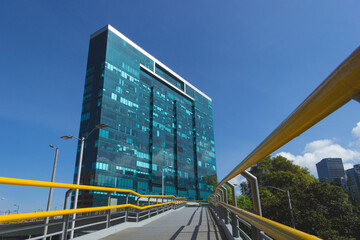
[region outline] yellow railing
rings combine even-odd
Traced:
[[[360,97],[360,46],[355,51],[326,78],[284,121],[259,145],[219,183],[215,191],[217,193],[218,188],[250,167],[278,149],[313,126],[317,123],[354,98],[359,101]]]
[[[61,210],[53,211],[42,212],[24,213],[19,214],[3,215],[0,216],[0,222],[6,222],[10,221],[27,219],[40,218],[51,217],[55,216],[72,214],[77,213],[85,213],[90,212],[103,211],[113,209],[130,207],[131,208],[142,210],[154,207],[162,206],[172,204],[180,204],[184,202],[176,202],[172,201],[170,202],[169,202],[144,206],[143,207],[131,204],[125,204],[109,206],[97,207],[84,208],[74,209]]]
[[[106,187],[102,187],[85,185],[81,185],[62,183],[49,182],[32,180],[20,179],[12,178],[0,177],[0,184],[13,185],[29,186],[38,187],[45,187],[62,188],[69,189],[90,190],[96,191],[115,192],[128,193],[141,197],[157,197],[172,198],[180,200],[181,199],[183,200],[187,198],[183,197],[176,197],[173,195],[145,195],[141,194],[129,189],[122,189]]]
[[[313,126],[320,121],[341,107],[352,99],[354,99],[360,102],[360,46],[355,51],[328,76],[300,105],[261,143],[218,184],[215,191],[217,195],[219,188],[235,177],[242,173],[247,169],[278,149]],[[273,221],[237,208],[217,200],[214,197],[211,201],[216,205],[220,205],[225,208],[244,219],[257,228],[265,232],[276,239],[318,239],[318,238]]]
[[[298,240],[304,239],[309,240],[319,240],[320,238],[303,232],[290,227],[271,220],[260,216],[256,214],[238,208],[226,203],[213,201],[209,200],[216,206],[219,205],[227,209],[231,212],[238,216],[253,226],[263,231],[275,239],[283,240],[287,240],[291,239]]]
[[[72,184],[60,183],[48,182],[32,180],[21,179],[0,177],[0,184],[13,185],[29,186],[38,187],[48,187],[59,188],[72,189],[87,190],[108,192],[129,193],[136,196],[140,197],[149,198],[164,198],[178,200],[164,203],[148,205],[149,206],[139,206],[131,204],[126,204],[110,206],[94,207],[89,208],[71,209],[52,211],[42,212],[26,213],[6,215],[0,215],[0,222],[5,222],[17,220],[37,218],[48,217],[78,213],[101,211],[112,209],[120,208],[124,208],[128,207],[141,210],[165,205],[174,204],[180,204],[187,200],[185,197],[176,197],[173,195],[146,195],[140,194],[132,190],[128,189],[122,189],[114,188]]]

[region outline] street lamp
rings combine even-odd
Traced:
[[[58,148],[53,145],[49,145],[49,147],[54,148],[55,148],[55,155],[53,169],[52,175],[51,182],[54,182],[56,170],[58,154],[59,150],[59,148]],[[46,211],[50,211],[52,196],[53,192],[53,188],[51,187],[49,191],[49,195],[48,200]],[[44,236],[48,235],[47,234],[48,229],[49,217],[46,217],[44,231]],[[46,240],[46,237],[44,237],[43,240]]]
[[[162,195],[163,196],[164,196],[164,172],[167,168],[171,169],[174,167],[170,166],[166,166],[168,167],[163,168],[162,173]],[[164,197],[162,197],[162,201],[163,203],[163,198]]]
[[[294,229],[295,229],[295,221],[294,217],[293,212],[291,201],[289,190],[284,190],[276,187],[270,186],[266,186],[264,187],[271,188],[278,190],[287,194],[287,196],[289,207],[291,219],[291,224]]]
[[[97,129],[102,129],[110,126],[106,124],[97,124],[96,127],[91,130],[89,134],[85,137],[84,136],[80,138],[80,139],[74,136],[69,135],[67,136],[63,136],[60,138],[65,140],[74,138],[81,142],[81,147],[79,159],[78,171],[77,176],[77,180],[76,184],[79,185],[80,183],[81,168],[82,164],[83,156],[84,144],[85,142],[92,133]],[[74,236],[74,232],[75,224],[76,213],[73,214],[72,228],[70,236],[71,240]],[[73,209],[77,209],[77,205],[79,192],[79,189],[76,189],[75,192],[74,206]]]
[[[16,211],[18,215],[19,212],[19,205],[18,204],[14,204],[15,208],[17,205],[17,210]]]

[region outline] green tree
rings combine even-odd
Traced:
[[[215,175],[212,175],[208,176],[204,176],[203,178],[207,183],[209,185],[213,186],[213,189],[215,189],[218,183],[217,178],[217,176]]]
[[[253,205],[251,199],[245,195],[241,195],[237,196],[237,207],[245,210],[253,210]]]
[[[303,231],[325,239],[360,239],[359,232],[359,210],[349,202],[348,197],[342,187],[332,184],[321,182],[311,175],[307,169],[296,165],[289,160],[281,156],[275,157],[267,157],[260,162],[255,166],[251,168],[250,172],[258,178],[263,215],[268,218],[290,226],[291,219],[286,193],[265,186],[271,186],[290,191],[296,225],[296,228]]]
[[[226,185],[225,186],[227,193],[228,203],[232,205],[233,205],[232,192],[230,187]]]

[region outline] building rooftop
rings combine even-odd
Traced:
[[[157,64],[167,71],[173,75],[178,79],[184,83],[192,88],[210,101],[212,101],[212,99],[204,93],[190,83],[172,70],[165,65],[143,49],[124,35],[116,29],[110,25],[109,24],[104,27],[95,32],[96,33],[91,34],[90,39],[91,39],[95,37],[105,31],[108,30],[112,32],[121,38],[125,41],[143,54],[150,59],[154,61],[154,65]],[[154,68],[155,70],[155,65]]]

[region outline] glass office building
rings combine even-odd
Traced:
[[[329,182],[335,181],[341,183],[341,179],[345,179],[345,173],[343,163],[341,158],[325,158],[316,164],[316,166],[317,170],[319,179],[326,179],[326,182],[331,183]]]
[[[212,102],[210,98],[109,25],[91,35],[87,67],[79,137],[86,136],[99,123],[106,124],[110,127],[94,131],[86,140],[82,167],[81,184],[131,189],[144,194],[161,194],[162,172],[165,168],[165,193],[195,199],[205,199],[214,191],[213,186],[209,184],[209,178],[216,175],[215,151],[212,114]],[[89,191],[82,191],[79,197],[79,206],[94,206],[105,205],[106,193]],[[119,204],[124,196],[120,194],[112,196]],[[78,165],[79,151],[76,166]]]
[[[346,183],[350,193],[351,197],[353,201],[360,202],[360,164],[357,164],[353,166],[353,168],[346,170],[347,180],[347,182]]]

